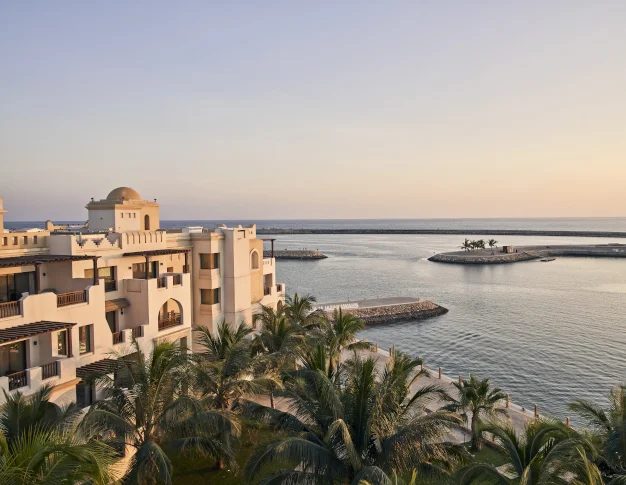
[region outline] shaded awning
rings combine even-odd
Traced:
[[[23,256],[0,258],[0,268],[28,266],[39,264],[61,262],[91,260],[98,258],[98,256],[76,255],[30,255],[28,256]]]
[[[120,299],[115,299],[106,301],[105,304],[105,312],[114,311],[125,308],[130,306],[130,302],[127,299],[123,298],[118,298]]]
[[[3,344],[21,340],[38,335],[54,331],[66,329],[73,327],[76,323],[45,321],[41,321],[33,323],[25,324],[0,330],[0,344]]]
[[[186,253],[191,251],[191,249],[163,249],[159,250],[153,250],[132,252],[124,253],[123,256],[155,256],[177,254]]]
[[[89,376],[95,376],[113,373],[121,364],[115,359],[102,359],[80,367],[76,368],[76,377],[83,379]]]

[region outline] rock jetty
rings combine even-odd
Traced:
[[[275,250],[274,255],[275,259],[280,260],[314,260],[325,259],[329,257],[315,250]],[[267,258],[271,257],[271,251],[264,251],[264,257]]]
[[[342,302],[338,303],[318,305],[316,308],[331,313],[340,308],[343,313],[353,315],[364,320],[367,325],[371,325],[420,320],[446,314],[449,310],[430,301],[418,298],[398,297],[392,298],[383,298],[359,301]]]

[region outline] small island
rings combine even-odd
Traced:
[[[471,241],[466,238],[460,247],[460,251],[442,253],[436,254],[429,258],[429,261],[455,264],[501,264],[535,260],[546,261],[552,261],[556,256],[571,257],[626,257],[626,244],[607,244],[555,245],[527,246],[515,246],[509,245],[497,246],[497,241],[491,239],[487,241],[483,240]]]

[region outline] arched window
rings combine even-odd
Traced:
[[[158,327],[160,331],[174,326],[182,325],[182,309],[180,303],[176,300],[172,299],[168,299],[159,310],[158,319]]]
[[[144,217],[144,230],[149,231],[150,229],[150,219],[149,215],[146,214]]]
[[[251,269],[259,269],[259,254],[257,250],[253,250],[251,253]]]

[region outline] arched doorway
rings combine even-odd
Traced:
[[[146,230],[146,231],[150,230],[150,219],[149,215],[146,214],[144,217],[144,230]]]
[[[158,318],[158,329],[162,330],[176,326],[182,325],[182,308],[179,302],[173,299],[168,299],[163,305],[159,311]]]

